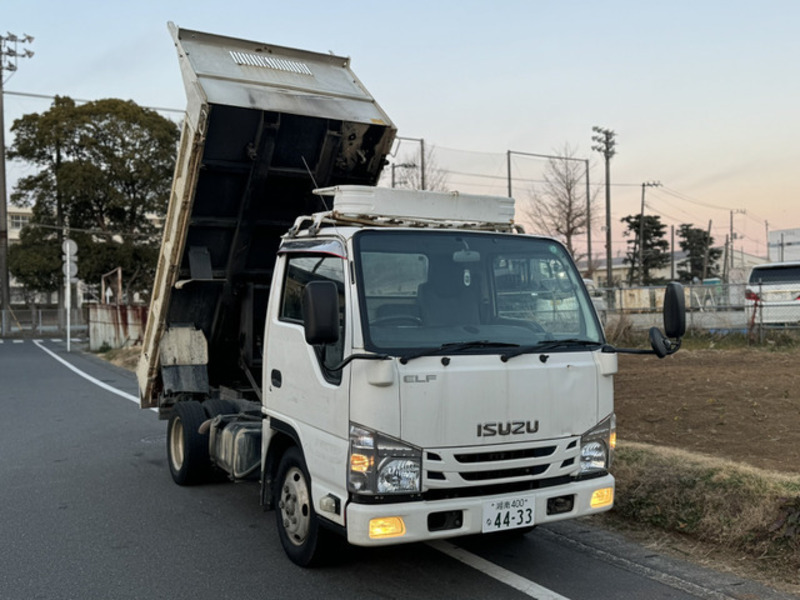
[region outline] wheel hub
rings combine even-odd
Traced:
[[[175,470],[180,470],[183,464],[185,451],[184,444],[183,425],[181,419],[176,419],[174,422],[170,437],[170,455],[169,457]]]
[[[311,514],[310,507],[310,497],[305,478],[301,470],[293,466],[287,473],[282,486],[279,507],[281,511],[282,522],[288,538],[294,545],[302,545],[307,538],[310,525]]]

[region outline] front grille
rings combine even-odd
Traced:
[[[546,481],[557,481],[577,475],[579,468],[579,437],[569,437],[560,439],[514,444],[499,444],[492,446],[449,448],[432,448],[424,453],[423,467],[424,475],[424,489],[428,492],[439,490],[446,494],[446,490],[462,490],[467,488],[510,485],[524,489],[531,489]]]
[[[508,450],[504,450],[492,452],[468,453],[455,455],[455,459],[460,463],[469,463],[490,462],[514,460],[533,457],[537,458],[552,455],[556,450],[556,446],[547,446],[540,448],[535,448]]]
[[[547,470],[547,465],[539,465],[541,466],[525,467],[505,470],[497,472],[492,472],[462,473],[462,477],[467,481],[483,481],[500,478],[513,478],[539,475]]]

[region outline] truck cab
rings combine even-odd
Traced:
[[[309,474],[310,511],[340,527],[351,544],[378,545],[522,528],[609,509],[613,501],[614,478],[608,473],[615,440],[612,379],[617,363],[615,353],[604,353],[605,337],[578,271],[565,248],[553,239],[523,235],[513,223],[513,201],[508,198],[344,186],[318,192],[333,195],[333,211],[284,239],[272,289],[280,293],[270,305],[266,331],[264,398],[266,453],[273,443],[303,448],[302,472]],[[291,523],[293,503],[284,502],[285,519]],[[280,488],[283,477],[274,470]]]

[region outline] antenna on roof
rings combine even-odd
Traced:
[[[301,158],[304,165],[309,176],[312,181],[315,190],[319,187],[311,170],[303,154]],[[324,196],[320,196],[321,199],[326,210],[331,210],[328,206]]]

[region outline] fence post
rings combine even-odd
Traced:
[[[765,344],[764,343],[764,339],[765,335],[763,324],[763,295],[762,282],[763,281],[759,280],[759,288],[758,299],[755,305],[755,309],[758,310],[759,330],[759,340],[761,345]]]

